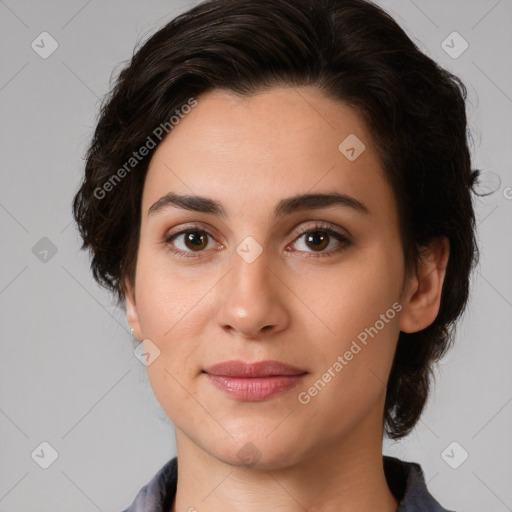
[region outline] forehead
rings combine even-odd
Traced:
[[[272,206],[285,196],[337,189],[341,192],[366,198],[365,203],[392,202],[392,192],[385,179],[375,147],[363,119],[357,111],[340,101],[329,98],[315,87],[276,87],[248,96],[239,96],[229,91],[213,90],[197,98],[197,105],[177,123],[155,152],[150,163],[144,189],[143,208],[146,212],[153,202],[169,191],[212,197],[226,204],[227,213],[235,209]]]

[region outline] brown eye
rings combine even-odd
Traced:
[[[323,231],[316,231],[310,232],[305,234],[305,243],[311,248],[315,250],[322,250],[326,248],[329,243],[330,235]]]
[[[208,235],[204,232],[195,231],[185,232],[184,240],[185,246],[193,251],[199,251],[203,249],[207,246],[208,242]]]
[[[304,254],[308,257],[312,257],[331,256],[338,253],[351,246],[352,242],[342,233],[333,228],[319,224],[308,229],[300,230],[295,240],[292,245],[293,250]]]
[[[180,255],[187,256],[192,256],[192,253],[198,253],[205,252],[205,249],[212,249],[208,245],[211,240],[213,245],[213,239],[209,233],[203,230],[188,228],[190,229],[185,229],[166,238],[165,242],[173,252]]]

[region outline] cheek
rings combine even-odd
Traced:
[[[143,333],[147,338],[158,340],[165,345],[178,337],[183,336],[182,330],[186,328],[191,329],[195,324],[190,319],[200,314],[203,309],[203,298],[213,276],[200,276],[190,269],[176,271],[176,266],[170,266],[170,258],[163,250],[153,251],[146,249],[140,251],[137,265],[136,286],[136,296],[139,318]]]
[[[355,252],[338,267],[335,272],[331,272],[324,281],[320,290],[316,295],[319,300],[318,309],[332,328],[336,335],[344,338],[356,336],[359,331],[374,324],[394,303],[400,299],[400,291],[402,283],[403,268],[399,248],[393,247],[388,247],[383,244],[375,244],[360,251]],[[396,315],[394,310],[389,313],[392,321]]]
[[[323,430],[331,431],[334,437],[358,424],[379,403],[383,405],[383,399],[399,333],[398,317],[401,306],[394,298],[391,286],[376,286],[369,289],[370,294],[362,293],[346,297],[347,301],[339,305],[327,321],[331,322],[335,335],[326,335],[323,340],[314,337],[316,346],[313,350],[317,363],[315,372],[298,392],[303,392],[300,398],[302,404],[309,403],[303,407],[311,414],[321,413],[323,417]],[[382,414],[379,408],[378,415]]]
[[[137,304],[139,319],[143,336],[150,339],[159,349],[159,355],[146,369],[150,384],[157,399],[169,417],[176,425],[180,425],[180,418],[189,418],[189,410],[193,410],[197,405],[192,396],[196,392],[190,384],[197,375],[198,371],[197,355],[202,352],[199,343],[201,326],[207,314],[208,303],[204,299],[206,282],[196,279],[183,276],[172,270],[161,255],[141,252],[138,261],[136,281]]]
[[[330,328],[322,338],[315,338],[316,350],[325,369],[331,368],[340,355],[343,359],[342,364],[343,370],[336,373],[338,382],[353,389],[364,388],[369,385],[368,379],[373,380],[376,385],[375,389],[382,387],[387,380],[399,333],[399,320],[402,307],[399,301],[402,281],[402,272],[400,248],[377,245],[359,253],[353,262],[347,262],[346,267],[340,265],[340,271],[331,277],[323,290],[321,302],[316,305],[325,324]]]
[[[150,339],[160,349],[160,356],[146,369],[156,396],[160,399],[164,392],[171,401],[179,395],[187,403],[186,394],[181,394],[178,382],[185,383],[196,377],[204,358],[208,358],[208,347],[203,343],[205,326],[210,322],[213,314],[212,303],[212,290],[218,280],[217,274],[201,275],[191,267],[176,269],[176,265],[171,266],[165,251],[153,251],[143,248],[139,254],[136,279],[136,296],[139,319],[143,336]]]

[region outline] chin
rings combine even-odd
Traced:
[[[283,469],[292,465],[299,461],[301,452],[296,445],[283,445],[282,439],[275,439],[271,440],[256,436],[245,435],[240,437],[235,441],[226,446],[224,451],[218,450],[223,447],[217,444],[212,451],[208,450],[215,458],[228,465],[236,467],[266,471]]]

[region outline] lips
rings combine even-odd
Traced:
[[[301,375],[306,373],[305,371],[290,365],[285,364],[278,361],[270,360],[251,363],[247,363],[237,360],[232,360],[219,363],[205,369],[205,372],[211,375],[246,378],[251,378],[277,376],[286,376]]]
[[[233,398],[244,401],[260,401],[268,399],[295,387],[307,372],[296,367],[272,360],[249,363],[235,360],[218,363],[203,370],[209,381],[216,387]]]

